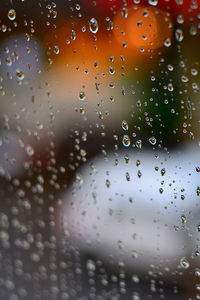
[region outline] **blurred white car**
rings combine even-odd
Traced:
[[[195,253],[196,245],[195,236],[198,232],[198,217],[200,209],[199,187],[200,183],[200,154],[198,148],[187,145],[183,148],[168,152],[152,150],[134,150],[108,154],[108,158],[96,157],[81,168],[76,176],[74,183],[61,197],[62,203],[57,212],[57,224],[61,239],[68,238],[73,245],[78,247],[80,252],[92,253],[108,261],[112,259],[116,264],[122,262],[129,268],[140,271],[146,271],[153,267],[161,270],[170,276],[171,272],[181,268],[186,269],[190,266],[191,253]]]

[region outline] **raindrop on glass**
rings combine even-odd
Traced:
[[[14,21],[16,17],[16,13],[14,9],[10,9],[8,13],[8,16],[9,20],[13,21],[13,19]]]
[[[98,31],[98,23],[96,19],[95,18],[91,18],[89,22],[89,28],[92,33],[96,34]]]

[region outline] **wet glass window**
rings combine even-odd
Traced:
[[[191,300],[200,299],[200,0],[2,0],[0,6],[0,300]]]

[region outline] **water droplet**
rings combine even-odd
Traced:
[[[131,143],[130,139],[128,135],[124,135],[123,138],[122,142],[125,147],[129,147]]]
[[[114,24],[110,19],[107,27],[108,32],[109,31],[113,30],[114,26]]]
[[[12,66],[12,61],[11,57],[7,57],[6,60],[7,67],[8,66]]]
[[[54,45],[53,49],[55,50],[53,50],[54,52],[54,53],[58,55],[60,52],[59,46],[58,45]]]
[[[182,223],[186,223],[187,220],[185,215],[181,215],[181,221]]]
[[[124,7],[121,9],[121,14],[123,18],[127,18],[128,16],[128,9]]]
[[[195,285],[196,290],[200,291],[200,284],[199,283]]]
[[[166,172],[165,168],[162,168],[161,171],[161,175],[164,176]]]
[[[198,70],[194,68],[192,68],[191,71],[191,75],[194,76],[198,75]]]
[[[176,40],[179,42],[183,41],[184,37],[183,31],[180,29],[176,29],[175,34]]]
[[[141,163],[140,160],[137,160],[136,163],[137,168]]]
[[[96,269],[95,262],[93,260],[89,259],[86,264],[87,269],[90,271],[94,272]]]
[[[126,180],[129,181],[130,181],[130,175],[127,171],[126,173]]]
[[[187,82],[189,81],[188,77],[184,75],[181,76],[181,81],[186,83]]]
[[[81,175],[80,174],[76,174],[75,179],[75,183],[81,185],[83,183],[83,179]]]
[[[149,138],[149,142],[153,145],[155,145],[157,141],[155,137],[153,136]]]
[[[28,156],[33,156],[34,154],[34,149],[31,145],[27,145],[25,149]]]
[[[10,9],[8,13],[8,16],[9,20],[13,21],[13,19],[14,21],[16,17],[16,13],[14,9]]]
[[[171,39],[170,38],[166,38],[164,41],[164,46],[166,47],[170,47],[171,45]]]
[[[84,149],[80,149],[80,155],[83,157],[85,157],[87,154],[86,150]]]
[[[126,154],[124,157],[126,164],[128,164],[130,160],[129,156]]]
[[[17,77],[20,81],[24,79],[25,78],[25,74],[21,71],[17,71],[16,74]]]
[[[7,30],[7,26],[3,24],[1,27],[2,32],[6,32]]]
[[[127,121],[123,120],[122,123],[122,129],[126,131],[127,131],[129,127]]]
[[[40,256],[36,253],[32,253],[31,256],[32,261],[37,262],[41,261],[40,260]]]
[[[200,167],[198,165],[196,168],[196,172],[200,173],[198,172],[200,172]]]
[[[170,63],[168,66],[168,70],[171,71],[175,70],[174,69],[174,68]]]
[[[172,92],[174,89],[174,87],[172,83],[170,83],[167,85],[168,91]]]
[[[184,269],[188,269],[190,267],[190,263],[189,262],[186,258],[187,257],[184,257],[180,259],[180,266]]]
[[[133,300],[141,300],[140,296],[137,294],[135,294],[135,291],[132,297]]]
[[[115,72],[115,70],[113,66],[109,66],[109,72],[112,76]]]
[[[109,188],[111,184],[109,179],[107,179],[106,182],[106,187]]]
[[[75,6],[76,10],[80,10],[81,6],[80,8],[80,4],[76,4]]]
[[[142,140],[137,140],[136,143],[136,147],[140,149],[142,148]]]
[[[139,283],[140,281],[139,277],[137,275],[133,275],[132,277],[132,281],[135,283]]]
[[[92,33],[96,34],[98,31],[98,23],[96,19],[95,18],[91,18],[93,19],[90,19],[89,24],[89,28]]]
[[[157,6],[158,2],[158,0],[148,0],[148,4],[153,6]]]
[[[71,38],[72,40],[76,40],[76,34],[75,30],[71,30]]]
[[[179,24],[183,24],[184,22],[184,16],[182,15],[178,15],[177,18],[177,23]]]
[[[41,130],[42,129],[44,128],[44,125],[38,121],[37,121],[36,125],[37,129]]]
[[[197,33],[197,27],[195,26],[191,26],[190,29],[190,35],[195,36]]]
[[[200,277],[200,268],[196,268],[195,271],[195,276]]]
[[[177,0],[175,1],[177,5],[183,5],[183,0]]]
[[[85,99],[85,92],[84,91],[80,91],[79,94],[79,100],[84,101]]]

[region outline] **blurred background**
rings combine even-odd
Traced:
[[[0,300],[32,299],[36,300],[65,299],[74,300],[110,300],[177,299],[185,300],[200,299],[199,237],[200,233],[200,177],[199,83],[200,39],[200,0],[54,0],[6,0],[1,2],[0,17],[0,189],[1,196],[0,225]]]

